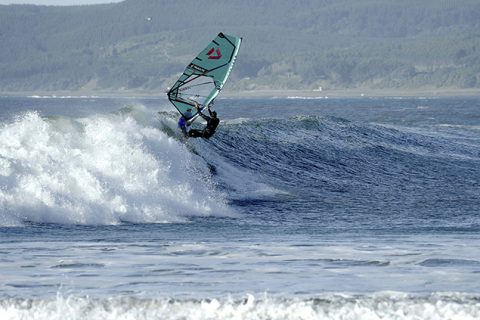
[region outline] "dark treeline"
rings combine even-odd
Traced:
[[[244,42],[229,88],[234,89],[314,89],[320,86],[326,88],[398,88],[405,89],[427,87],[450,88],[480,88],[480,2],[476,0],[403,0],[256,0],[230,1],[204,0],[200,2],[192,0],[175,1],[165,0],[129,0],[116,4],[64,7],[20,5],[0,6],[0,91],[102,89],[116,90],[127,89],[160,90],[171,84],[189,61],[220,31],[245,37]]]

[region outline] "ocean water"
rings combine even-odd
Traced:
[[[212,139],[182,139],[176,127],[176,114],[165,98],[35,97],[0,97],[0,319],[480,319],[480,97],[414,98],[312,98],[217,99],[216,109],[223,122]]]

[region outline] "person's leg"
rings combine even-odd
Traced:
[[[191,137],[195,137],[193,138],[199,137],[203,137],[203,131],[201,131],[196,129],[192,129],[188,132],[188,136]]]
[[[207,130],[206,128],[203,132],[203,137],[207,139],[211,137],[214,133],[214,131],[212,131],[207,128]]]

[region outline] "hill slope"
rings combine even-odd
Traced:
[[[196,1],[191,0],[177,1],[128,0],[117,4],[67,7],[53,7],[20,5],[0,6],[0,91],[103,89],[115,90],[126,89],[159,90],[169,85],[198,51],[220,31],[242,36],[245,40],[228,86],[232,89],[311,89],[319,87],[336,88],[368,87],[373,88],[410,88],[429,87],[469,88],[480,87],[480,2],[473,0],[448,1],[444,0],[407,1],[379,0],[247,0],[240,2],[221,2],[212,0]]]

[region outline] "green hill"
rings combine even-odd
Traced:
[[[422,1],[366,0],[275,0],[213,1],[128,0],[118,4],[64,7],[20,5],[0,6],[0,91],[63,90],[162,90],[172,83],[188,62],[220,31],[245,37],[229,86],[230,90],[275,89],[352,88],[407,89],[427,87],[446,88],[480,88],[480,2],[476,0],[426,0]]]

